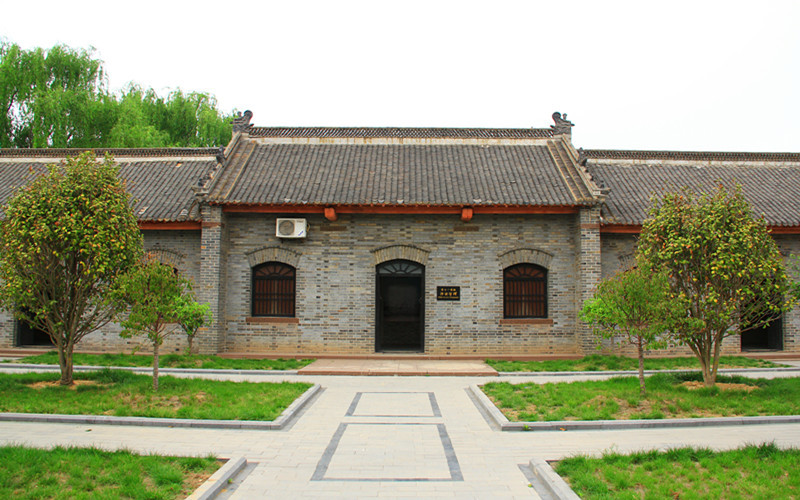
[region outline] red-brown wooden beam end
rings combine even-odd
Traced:
[[[337,215],[335,210],[334,207],[327,207],[325,208],[324,209],[324,215],[326,219],[332,222],[337,220]]]
[[[468,222],[472,219],[473,215],[473,209],[470,207],[463,207],[461,213],[461,220],[464,222]]]

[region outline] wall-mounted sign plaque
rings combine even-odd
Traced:
[[[449,300],[460,301],[460,287],[456,286],[437,286],[437,300]]]

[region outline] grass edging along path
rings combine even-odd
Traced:
[[[207,370],[278,371],[293,371],[312,363],[314,359],[243,359],[223,358],[211,355],[166,354],[161,356],[159,365],[161,369],[173,368]],[[75,353],[73,361],[76,366],[107,367],[152,367],[153,361],[153,355],[107,354],[91,354]],[[25,357],[17,360],[5,362],[11,367],[17,364],[36,365],[58,365],[58,358],[56,350],[44,354]]]
[[[721,377],[720,383],[733,383],[753,386],[752,390],[732,390],[721,395],[719,389],[690,389],[681,384],[694,383],[700,374],[660,374],[648,378],[648,399],[640,400],[638,394],[638,383],[635,377],[613,378],[608,380],[549,384],[510,384],[506,382],[492,382],[480,387],[473,385],[470,390],[479,405],[489,417],[502,431],[525,431],[606,430],[631,428],[686,427],[800,422],[800,378],[788,378],[767,380],[738,377]],[[673,418],[660,412],[670,408],[691,418]],[[530,417],[529,407],[544,412],[537,421]],[[510,421],[508,415],[516,417],[518,421]],[[637,413],[637,409],[650,412],[645,414]],[[613,410],[621,410],[623,414],[615,414]],[[486,393],[493,395],[497,405]],[[716,415],[708,419],[702,415]],[[558,409],[551,414],[549,408]],[[611,415],[610,419],[598,415]],[[543,408],[537,408],[539,402]]]
[[[664,451],[648,451],[629,454],[608,453],[599,458],[580,456],[563,459],[555,465],[555,471],[568,482],[573,491],[585,499],[693,498],[794,498],[800,488],[800,475],[795,473],[800,465],[800,449],[781,450],[772,443],[732,450],[716,452],[707,449],[681,448]]]
[[[201,486],[203,480],[219,472],[220,464],[214,457],[175,457],[152,455],[141,455],[124,450],[118,451],[108,451],[91,448],[57,447],[47,450],[15,445],[0,447],[0,496],[4,498],[36,499],[43,498],[65,499],[114,498],[184,498]]]
[[[511,361],[487,359],[486,363],[499,372],[506,373],[568,372],[622,372],[638,370],[638,359],[621,356],[603,355],[594,354],[579,359],[532,361]],[[694,357],[675,357],[673,358],[646,358],[644,362],[646,371],[665,370],[700,370],[699,361]],[[777,368],[784,366],[769,361],[739,356],[721,356],[720,361],[720,368],[724,369],[747,368]]]
[[[0,390],[4,395],[0,402],[0,420],[8,421],[49,422],[183,427],[231,428],[238,429],[280,429],[286,426],[320,389],[319,385],[302,383],[240,382],[162,377],[160,390],[156,393],[149,389],[150,377],[108,369],[100,372],[83,373],[76,375],[76,387],[61,387],[57,385],[58,376],[50,373],[0,374]]]

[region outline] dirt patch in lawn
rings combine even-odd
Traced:
[[[719,382],[714,385],[721,391],[743,390],[744,391],[750,392],[759,388],[758,386],[739,383],[721,383]],[[704,383],[699,381],[687,381],[680,384],[682,386],[692,390],[700,389],[705,387]]]
[[[71,390],[76,390],[78,386],[98,386],[103,385],[93,380],[74,380],[72,385],[68,386],[61,386],[59,381],[44,381],[38,382],[31,384],[27,384],[28,387],[35,389],[40,389],[52,387],[65,387]]]

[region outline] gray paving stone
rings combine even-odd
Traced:
[[[732,427],[710,426],[691,428],[648,428],[617,430],[580,430],[565,432],[535,433],[504,433],[491,426],[466,390],[470,385],[499,380],[495,377],[356,377],[221,373],[203,375],[224,380],[280,381],[287,380],[319,383],[324,389],[304,408],[290,427],[281,431],[123,426],[94,423],[0,422],[0,442],[47,447],[55,445],[97,446],[106,449],[125,448],[141,452],[186,455],[244,456],[254,467],[228,499],[279,498],[538,498],[520,467],[533,459],[554,460],[580,453],[596,456],[607,450],[626,452],[647,449],[665,449],[687,445],[726,449],[752,443],[774,442],[781,447],[800,447],[800,423],[781,423]],[[348,481],[311,480],[341,425],[347,425],[338,449],[333,452],[328,470],[347,475]],[[441,480],[450,470],[438,426],[444,427],[463,480]],[[515,377],[513,382],[548,380],[547,376]],[[424,473],[438,481],[408,481],[413,476]],[[354,399],[360,392],[363,399],[348,416]],[[439,409],[438,417],[432,409],[430,393]],[[756,376],[787,376],[780,371]],[[402,393],[398,398],[380,395]],[[379,481],[390,476],[401,480]]]

